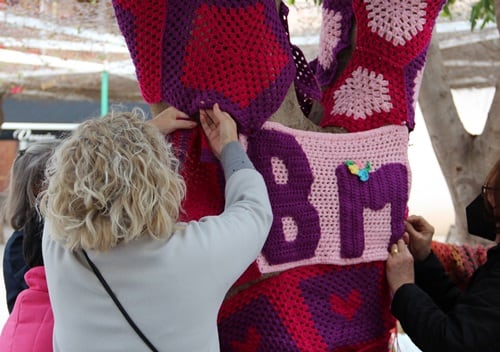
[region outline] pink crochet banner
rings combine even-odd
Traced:
[[[339,134],[308,132],[288,128],[278,123],[266,122],[261,130],[244,141],[249,156],[266,181],[274,213],[274,220],[269,237],[257,261],[260,273],[274,272],[311,264],[327,264],[346,265],[387,259],[388,246],[402,236],[410,185],[410,169],[407,155],[408,127],[394,125],[357,133]]]

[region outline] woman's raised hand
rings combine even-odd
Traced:
[[[194,120],[190,120],[189,116],[182,112],[171,106],[164,110],[160,113],[153,119],[147,122],[158,128],[162,134],[167,135],[179,129],[191,129],[197,126],[197,124]]]
[[[200,110],[200,121],[203,129],[207,137],[213,152],[218,159],[220,155],[225,145],[234,141],[238,141],[237,126],[233,118],[226,112],[222,111],[217,103],[214,105],[212,110]]]

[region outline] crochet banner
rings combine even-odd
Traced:
[[[288,128],[278,123],[266,122],[260,131],[244,142],[247,146],[247,153],[257,169],[262,173],[267,185],[273,210],[274,220],[268,239],[257,261],[260,273],[275,272],[303,265],[320,264],[334,264],[343,265],[387,259],[388,246],[401,237],[404,231],[404,222],[410,186],[410,172],[407,154],[408,130],[405,126],[387,126],[363,132],[342,134],[307,132]]]

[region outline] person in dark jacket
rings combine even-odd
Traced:
[[[406,232],[401,240],[391,247],[391,252],[387,261],[387,279],[393,294],[391,309],[392,313],[400,322],[404,330],[415,344],[423,351],[454,351],[500,351],[500,208],[500,158],[490,172],[482,189],[482,194],[467,207],[467,219],[469,232],[496,242],[488,251],[488,257],[486,263],[475,271],[465,291],[459,290],[446,273],[442,265],[431,250],[431,245],[434,228],[421,216],[410,216],[407,221]]]

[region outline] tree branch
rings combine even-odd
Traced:
[[[428,52],[427,61],[419,97],[419,102],[434,150],[441,165],[444,176],[448,180],[452,180],[456,177],[449,171],[461,166],[464,159],[464,149],[467,149],[466,145],[472,143],[472,138],[465,130],[461,122],[452,97],[450,88],[446,79],[446,74],[441,55],[438,42],[434,33]]]
[[[485,150],[490,150],[484,152],[485,163],[488,168],[495,163],[500,153],[500,72],[496,70],[495,81],[496,79],[495,92],[494,97],[490,108],[484,130],[480,138],[480,142]],[[495,0],[495,12],[497,29],[500,33],[500,0]]]
[[[497,83],[495,89],[495,94],[489,111],[487,120],[482,134],[480,137],[480,142],[482,149],[482,155],[484,159],[486,171],[496,162],[500,153],[500,83],[497,76]]]

